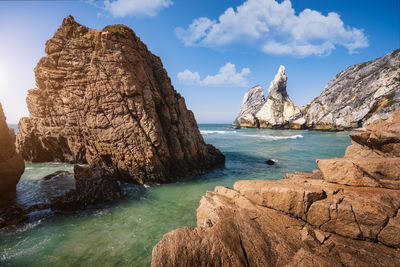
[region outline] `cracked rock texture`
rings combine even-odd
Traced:
[[[217,186],[213,192],[209,192],[201,199],[197,214],[197,227],[193,229],[187,227],[175,230],[166,234],[153,250],[152,266],[398,266],[400,262],[400,188],[398,183],[400,179],[398,170],[383,170],[394,166],[379,168],[379,164],[386,164],[385,159],[399,160],[400,128],[400,108],[386,122],[368,126],[366,132],[358,132],[351,135],[352,145],[347,148],[345,160],[353,161],[351,165],[333,163],[344,159],[331,159],[332,162],[318,163],[320,169],[309,173],[299,173],[287,174],[284,179],[276,181],[264,180],[237,181],[233,189]],[[370,164],[364,164],[363,160],[369,160]]]
[[[217,164],[223,163],[225,159],[219,150],[205,143],[198,129],[193,113],[187,108],[183,97],[175,91],[160,59],[151,53],[131,29],[123,25],[110,25],[101,30],[90,29],[76,22],[70,15],[64,21],[51,39],[47,41],[45,51],[47,55],[40,60],[35,69],[35,73],[37,88],[29,90],[26,100],[31,117],[20,119],[17,137],[17,147],[22,156],[27,160],[38,162],[54,161],[76,163],[87,163],[91,166],[103,168],[120,179],[138,183],[165,182],[171,181],[174,177],[199,174]]]
[[[286,101],[284,105],[273,98],[257,112],[252,111],[259,105],[252,106],[243,102],[240,114],[233,124],[238,126],[249,127],[274,128],[306,128],[320,130],[343,130],[357,128],[388,119],[395,109],[400,107],[400,48],[374,60],[351,66],[338,74],[328,83],[322,93],[299,111],[291,101]],[[281,79],[280,85],[286,85],[286,79]],[[266,100],[268,102],[269,96]]]
[[[6,118],[3,111],[1,104],[0,105],[0,201],[4,200],[8,200],[14,198],[16,189],[16,186],[19,181],[21,176],[25,170],[25,166],[23,158],[17,153],[11,134],[6,122]]]

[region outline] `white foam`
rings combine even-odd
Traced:
[[[285,136],[278,136],[266,135],[256,134],[252,135],[248,134],[246,134],[242,136],[250,137],[263,138],[269,140],[277,140],[294,139],[303,138],[303,136],[298,134],[297,135]]]
[[[201,134],[227,134],[236,133],[236,131],[231,131],[215,130],[200,130]]]

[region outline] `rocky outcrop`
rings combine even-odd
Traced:
[[[278,71],[268,90],[268,96],[264,100],[264,95],[261,86],[254,87],[245,94],[239,114],[233,124],[235,126],[267,128],[281,128],[283,127],[288,128],[292,123],[294,128],[295,123],[291,122],[296,121],[301,114],[300,110],[290,99],[286,91],[287,79],[284,66],[280,66]]]
[[[260,85],[254,87],[247,91],[243,99],[240,111],[238,116],[235,120],[233,124],[234,126],[251,127],[259,127],[259,122],[255,115],[261,108],[264,104],[265,100],[264,95],[264,91]]]
[[[54,210],[62,210],[66,211],[79,210],[83,209],[90,205],[98,204],[111,201],[122,197],[121,190],[115,177],[103,169],[98,167],[94,168],[91,168],[87,166],[75,165],[74,170],[75,185],[76,189],[70,191],[64,195],[50,199],[50,208]]]
[[[400,104],[400,48],[380,58],[348,67],[331,80],[320,95],[300,110],[288,99],[286,90],[278,90],[279,86],[286,89],[286,76],[277,74],[269,90],[281,92],[277,94],[270,94],[278,97],[268,97],[263,107],[257,112],[249,111],[260,105],[251,106],[243,102],[240,114],[233,124],[238,126],[249,127],[274,128],[291,128],[295,129],[304,128],[320,130],[344,130],[362,127],[378,121],[385,121]],[[253,118],[254,123],[250,123],[248,117]]]
[[[120,179],[138,183],[169,182],[175,177],[199,174],[215,165],[225,162],[224,156],[211,145],[206,145],[198,129],[193,113],[186,108],[184,98],[175,91],[160,59],[151,53],[131,29],[123,25],[108,26],[101,30],[93,30],[79,24],[71,16],[65,19],[52,38],[46,42],[46,56],[41,59],[35,69],[35,73],[37,88],[28,91],[27,101],[30,117],[21,119],[17,136],[17,147],[24,159],[36,162],[55,161],[75,163],[87,163],[91,166],[103,168]]]
[[[352,134],[352,145],[347,148],[345,160],[351,160],[353,164],[337,164],[341,159],[333,159],[331,163],[317,161],[321,170],[305,173],[287,174],[283,180],[241,181],[235,183],[233,189],[217,186],[213,192],[209,192],[201,199],[197,214],[197,227],[193,229],[187,227],[167,233],[153,249],[152,266],[397,266],[400,261],[400,188],[398,183],[400,172],[383,169],[395,166],[384,166],[386,160],[399,160],[398,149],[400,137],[400,108],[389,121],[369,126],[366,131]],[[370,165],[364,164],[362,160],[370,161]],[[381,169],[378,164],[383,164]]]
[[[24,161],[21,156],[17,154],[12,138],[10,134],[9,129],[6,123],[6,118],[3,111],[1,104],[0,105],[0,201],[5,200],[11,199],[14,197],[17,183],[18,183],[20,178],[24,171],[25,167]]]
[[[400,106],[400,48],[377,59],[364,63],[351,66],[340,73],[333,79],[328,84],[320,96],[311,101],[302,111],[308,128],[327,130],[340,130],[361,127],[372,123],[376,121],[387,119],[394,110]]]

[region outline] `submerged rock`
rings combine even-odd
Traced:
[[[46,56],[41,59],[35,69],[35,73],[37,88],[28,91],[27,101],[30,117],[21,119],[17,136],[17,147],[23,157],[34,162],[53,161],[75,163],[88,163],[91,167],[102,167],[119,179],[137,183],[156,182],[169,182],[177,176],[185,176],[199,174],[217,164],[224,163],[225,159],[221,152],[210,145],[206,145],[198,129],[193,113],[187,109],[184,98],[175,91],[159,57],[153,55],[131,29],[123,25],[110,25],[101,30],[90,29],[76,22],[70,15],[63,22],[52,38],[46,42]]]
[[[268,165],[274,165],[276,162],[273,160],[269,159],[264,162]]]
[[[397,266],[400,261],[400,188],[398,184],[400,173],[394,165],[378,167],[370,162],[377,162],[384,164],[385,159],[399,159],[397,152],[400,134],[400,108],[387,123],[371,125],[366,131],[352,135],[353,142],[346,152],[345,160],[370,160],[368,164],[355,166],[337,163],[341,159],[333,159],[336,163],[322,165],[320,159],[318,165],[322,171],[287,174],[283,180],[239,181],[235,183],[233,189],[217,186],[213,192],[208,192],[203,197],[197,210],[197,227],[193,229],[186,227],[165,234],[163,238],[153,249],[152,266]],[[361,176],[355,175],[356,171],[361,171]],[[325,165],[329,165],[328,172]]]
[[[64,171],[60,170],[45,176],[45,177],[42,178],[45,180],[49,180],[55,177],[64,176],[69,176],[73,175],[73,174],[67,171]]]
[[[25,170],[25,166],[23,158],[16,152],[15,146],[12,140],[12,136],[10,134],[9,129],[6,123],[6,118],[3,111],[1,104],[0,105],[0,202],[3,200],[8,200],[14,198],[16,189],[16,186],[19,181],[21,176]]]
[[[94,168],[88,166],[74,165],[74,175],[76,182],[76,189],[70,191],[64,195],[50,199],[51,204],[50,205],[51,209],[56,210],[65,210],[67,211],[84,209],[89,205],[98,204],[111,201],[122,197],[121,190],[115,177],[103,169],[98,167]]]

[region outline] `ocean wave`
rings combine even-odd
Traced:
[[[285,136],[277,136],[267,135],[255,134],[253,135],[247,134],[242,135],[248,137],[252,137],[263,138],[269,140],[277,140],[294,139],[303,138],[303,136],[298,134],[297,135]]]
[[[203,134],[226,134],[237,133],[237,131],[232,131],[216,130],[200,130],[200,133]]]

